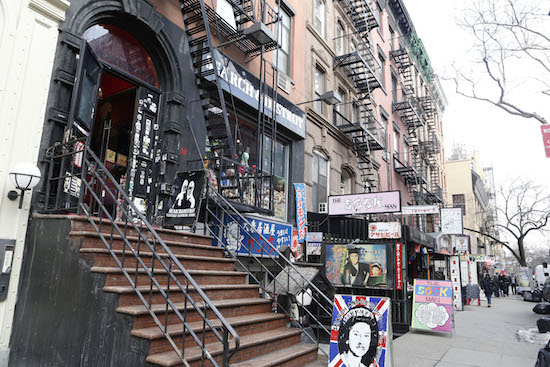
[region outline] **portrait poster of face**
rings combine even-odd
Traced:
[[[385,367],[392,366],[391,360],[391,349],[392,337],[390,311],[390,298],[377,297],[342,295],[336,295],[334,299],[330,344],[329,367],[370,367],[374,366]]]
[[[437,331],[444,332],[452,332],[453,293],[453,285],[451,281],[440,281],[416,279],[414,281],[413,306],[411,328],[416,329]]]
[[[325,269],[328,280],[335,286],[366,287],[388,287],[388,279],[386,245],[357,244],[352,247],[345,245],[326,245],[326,254]]]

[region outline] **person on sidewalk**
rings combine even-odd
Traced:
[[[504,298],[506,296],[508,292],[506,291],[507,283],[505,275],[501,273],[498,278],[498,282],[501,293]]]
[[[492,279],[491,278],[492,284],[492,288],[495,297],[499,298],[500,294],[499,289],[498,275],[496,273]]]
[[[511,275],[511,283],[512,293],[513,295],[517,295],[516,284],[516,277],[513,273],[513,275]]]
[[[493,278],[492,280],[488,273],[487,272],[482,280],[481,285],[482,289],[483,289],[488,301],[488,307],[491,307],[491,298],[493,291]]]

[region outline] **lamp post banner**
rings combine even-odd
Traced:
[[[328,211],[329,215],[340,215],[363,214],[388,213],[401,212],[401,198],[400,191],[391,191],[389,192],[383,192],[347,195],[329,196],[328,201]]]

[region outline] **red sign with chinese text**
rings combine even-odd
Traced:
[[[548,158],[550,158],[550,124],[544,124],[546,125],[541,125],[541,129],[543,140],[546,156]]]
[[[403,288],[403,284],[402,263],[402,244],[400,243],[396,243],[395,246],[395,266],[396,276],[395,280],[396,284],[396,289],[398,290],[402,290]]]

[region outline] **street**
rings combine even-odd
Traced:
[[[497,366],[502,367],[535,366],[537,354],[542,345],[528,342],[524,340],[518,340],[517,331],[522,330],[536,328],[536,321],[542,316],[535,314],[532,310],[536,303],[526,302],[519,296],[493,298],[491,308],[487,308],[487,302],[483,300],[480,307],[476,305],[465,306],[465,311],[454,312],[455,326],[453,334],[449,335],[412,331],[393,341],[393,348],[395,367],[423,367],[428,366],[447,367],[470,366]],[[550,334],[543,336],[537,333],[533,335],[539,342],[550,339]]]

